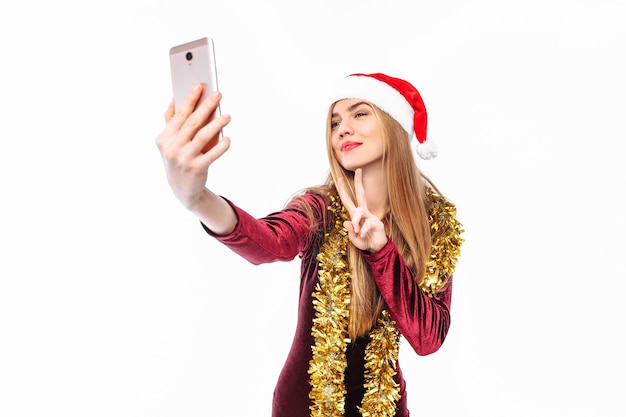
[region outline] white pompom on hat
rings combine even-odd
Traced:
[[[335,87],[333,94],[335,98],[332,103],[345,99],[357,98],[365,100],[373,104],[388,114],[402,126],[409,136],[409,140],[417,139],[416,151],[421,158],[427,160],[436,157],[438,152],[436,144],[426,136],[427,126],[427,112],[421,96],[416,88],[408,82],[402,79],[391,77],[381,73],[367,74],[356,73],[343,78]]]

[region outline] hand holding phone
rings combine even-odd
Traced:
[[[230,117],[226,115],[219,117],[220,111],[217,101],[208,101],[204,107],[191,113],[187,111],[176,113],[176,109],[181,109],[186,97],[199,98],[200,91],[196,90],[191,94],[192,85],[204,84],[203,94],[207,95],[218,90],[212,39],[204,38],[170,48],[171,75],[174,97],[165,113],[166,126],[156,138],[156,143],[162,157],[168,182],[178,200],[188,209],[196,212],[203,223],[219,234],[229,233],[236,222],[236,216],[228,204],[220,197],[208,190],[206,184],[210,165],[223,155],[230,147],[230,138],[221,135],[221,131],[230,121]]]

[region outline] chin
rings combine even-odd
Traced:
[[[360,167],[360,165],[352,163],[353,162],[342,162],[344,161],[340,162],[340,165],[346,170],[354,172],[356,169]]]

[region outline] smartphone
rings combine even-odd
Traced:
[[[180,108],[183,102],[185,97],[193,85],[199,83],[204,85],[204,92],[198,103],[211,93],[218,90],[217,73],[213,39],[209,37],[206,37],[179,45],[171,47],[169,53],[174,104],[176,109]],[[219,105],[215,113],[219,116],[220,112]]]

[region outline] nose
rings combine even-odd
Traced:
[[[341,138],[342,138],[347,135],[351,135],[353,132],[352,128],[348,121],[349,120],[343,120],[340,124],[339,126],[338,133]]]

